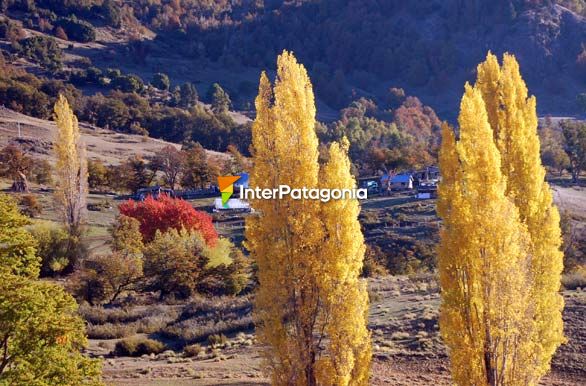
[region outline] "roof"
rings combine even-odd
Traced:
[[[409,182],[413,180],[412,176],[409,174],[397,174],[399,175],[395,175],[391,180],[391,183],[405,183]]]

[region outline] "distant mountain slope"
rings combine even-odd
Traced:
[[[173,45],[182,58],[204,58],[213,62],[216,67],[227,69],[242,66],[273,68],[276,56],[283,49],[293,50],[310,71],[318,94],[332,107],[338,108],[347,104],[352,94],[377,95],[382,102],[389,86],[404,87],[409,94],[418,96],[445,116],[454,116],[465,81],[473,79],[476,65],[484,58],[488,50],[501,54],[508,51],[517,56],[530,89],[538,97],[540,112],[556,114],[580,112],[576,100],[577,94],[586,91],[586,52],[583,63],[576,63],[586,41],[586,21],[582,16],[550,0],[505,0],[483,1],[451,0],[424,0],[415,2],[366,0],[356,1],[337,0],[319,1],[265,1],[255,7],[252,2],[239,2],[240,6],[217,2],[212,12],[204,12],[201,8],[189,7],[189,1],[177,13],[179,26],[161,29],[157,38],[151,42],[152,54],[156,56],[158,48]],[[142,21],[150,25],[167,14],[162,11],[153,18],[143,17]],[[584,1],[560,1],[565,4],[584,5]]]
[[[51,19],[54,25],[44,32],[56,36],[58,22],[72,13],[95,28],[95,42],[61,42],[69,61],[89,58],[99,69],[120,68],[125,73],[135,73],[147,81],[156,71],[168,74],[173,85],[192,81],[203,95],[212,83],[219,82],[229,92],[238,110],[248,110],[252,107],[260,70],[274,68],[276,56],[284,49],[292,50],[309,71],[318,97],[318,117],[329,122],[337,117],[335,112],[360,96],[376,99],[381,107],[386,108],[389,87],[400,87],[434,108],[442,119],[454,119],[465,81],[474,79],[475,68],[489,50],[500,55],[507,51],[516,55],[531,93],[537,95],[539,114],[574,115],[585,113],[576,101],[577,95],[586,91],[586,19],[586,2],[582,0],[385,0],[261,0],[219,1],[196,0],[168,1],[132,0],[39,1],[32,5],[24,1],[5,2],[6,14],[39,31]]]

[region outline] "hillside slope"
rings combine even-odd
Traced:
[[[137,155],[147,157],[164,147],[170,145],[180,149],[180,145],[165,141],[144,136],[120,133],[100,128],[84,123],[80,123],[83,141],[87,144],[88,158],[102,160],[109,164],[117,164],[130,156]],[[0,111],[0,148],[13,141],[18,142],[28,151],[39,157],[48,159],[52,162],[53,156],[51,152],[52,143],[56,135],[56,127],[54,122],[24,115],[2,107]],[[208,157],[225,160],[226,154],[207,150]],[[21,138],[18,138],[18,126],[20,122]]]
[[[157,71],[169,74],[172,86],[188,82],[195,84],[202,97],[211,84],[218,82],[228,90],[237,109],[250,110],[261,70],[274,68],[275,57],[284,49],[292,50],[309,71],[318,97],[319,120],[330,121],[336,118],[336,111],[361,95],[373,98],[387,109],[388,87],[401,87],[435,109],[442,118],[454,119],[464,82],[473,79],[476,66],[490,50],[498,54],[510,52],[516,55],[530,90],[538,99],[538,108],[541,115],[581,115],[584,107],[576,102],[576,96],[586,91],[586,51],[583,46],[586,41],[586,3],[582,0],[496,0],[492,1],[426,0],[416,2],[367,0],[215,1],[187,0],[171,4],[138,0],[127,2],[112,0],[118,7],[117,20],[108,22],[97,4],[102,1],[90,0],[86,2],[39,2],[33,10],[19,5],[8,6],[5,15],[27,27],[27,34],[33,30],[55,36],[56,29],[41,29],[46,17],[37,15],[45,13],[57,18],[73,14],[90,23],[95,30],[94,42],[60,41],[68,65],[85,58],[100,69],[117,68],[126,73],[138,74],[147,82]],[[85,93],[98,91],[89,87]]]

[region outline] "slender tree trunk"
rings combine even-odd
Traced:
[[[29,192],[28,180],[27,179],[26,175],[21,172],[18,172],[18,176],[15,178],[11,187],[11,190],[15,192]]]

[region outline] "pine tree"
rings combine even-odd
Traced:
[[[212,111],[215,113],[227,113],[232,103],[229,95],[218,83],[214,83],[211,87],[209,91],[211,102]]]
[[[531,324],[527,275],[529,259],[527,228],[521,223],[517,208],[505,194],[506,180],[501,171],[501,158],[495,143],[480,90],[467,86],[462,100],[459,119],[460,139],[456,141],[454,133],[446,124],[442,130],[442,147],[440,153],[442,180],[439,190],[438,211],[444,222],[438,254],[442,300],[440,318],[440,329],[450,355],[453,379],[457,385],[529,385],[526,369],[528,341],[525,332]]]
[[[553,202],[551,190],[545,179],[546,172],[540,160],[540,144],[537,130],[538,122],[535,96],[528,97],[528,90],[521,76],[518,63],[513,55],[504,54],[503,64],[500,68],[497,58],[489,52],[486,61],[479,65],[477,84],[487,108],[496,144],[502,157],[502,170],[507,182],[506,191],[519,210],[521,221],[526,225],[530,235],[531,273],[531,286],[535,325],[532,351],[534,358],[528,366],[533,366],[534,377],[531,382],[536,382],[549,370],[551,358],[558,347],[564,341],[562,316],[563,298],[559,293],[561,273],[563,268],[563,255],[561,248],[560,216]]]
[[[356,278],[361,268],[364,251],[363,242],[357,220],[357,202],[347,201],[323,205],[317,200],[296,200],[286,196],[277,200],[251,200],[251,204],[259,214],[248,218],[246,226],[246,245],[258,266],[259,287],[255,303],[258,337],[267,346],[263,354],[271,373],[272,383],[276,385],[304,385],[331,384],[336,385],[367,384],[370,358],[369,335],[365,327],[367,301],[364,285]],[[292,188],[319,188],[318,140],[315,131],[315,107],[312,87],[304,67],[297,62],[293,55],[285,51],[278,59],[277,77],[273,88],[264,72],[261,76],[256,106],[257,114],[253,127],[253,165],[250,175],[250,186],[262,188],[275,188],[284,183]],[[334,145],[331,151],[330,163],[321,171],[325,184],[333,184],[335,180],[345,186],[353,185],[346,153]]]
[[[64,222],[70,235],[75,238],[80,236],[86,208],[87,190],[87,162],[85,146],[81,139],[77,119],[64,96],[60,95],[55,105],[55,119],[58,130],[54,148],[55,154],[57,159],[56,168],[57,179],[55,193],[56,198],[62,212]]]

